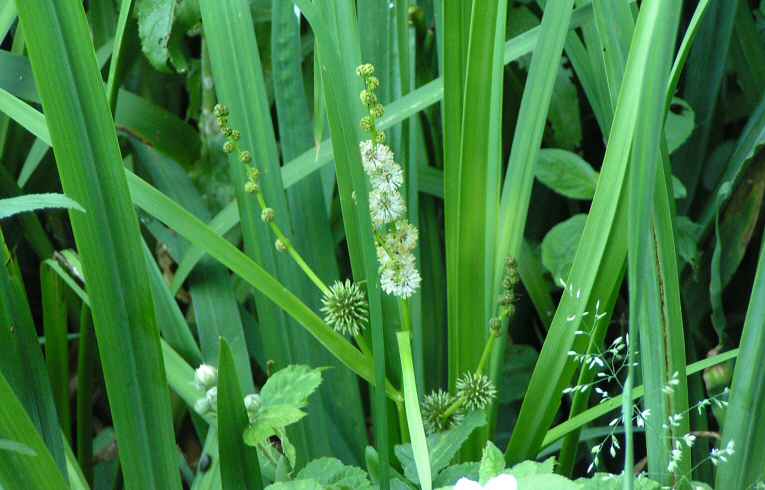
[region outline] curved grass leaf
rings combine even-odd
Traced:
[[[43,104],[64,191],[90,212],[84,214],[71,213],[70,217],[87,282],[108,394],[120,446],[121,461],[126,487],[180,489],[169,401],[151,295],[148,289],[132,287],[142,282],[145,276],[145,264],[141,253],[137,218],[131,204],[114,127],[100,77],[94,50],[81,3],[31,0],[18,5],[37,85]]]
[[[79,204],[64,194],[48,193],[44,194],[31,194],[4,199],[0,199],[0,219],[4,219],[20,213],[31,212],[46,209],[69,209],[81,212],[86,212]]]

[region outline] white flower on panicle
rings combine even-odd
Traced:
[[[359,144],[363,167],[367,175],[371,177],[380,171],[382,168],[391,166],[391,164],[395,165],[393,153],[391,149],[386,145],[382,144],[376,144],[369,140],[365,140]]]
[[[380,283],[383,290],[388,294],[404,298],[410,298],[419,287],[421,282],[421,277],[416,267],[416,261],[414,255],[408,253],[400,255],[387,255],[388,259],[384,266],[381,261],[380,274]]]
[[[479,483],[464,477],[459,479],[454,487],[454,490],[517,490],[518,486],[518,482],[514,476],[506,474],[501,474],[491,479],[483,486],[479,484]]]
[[[373,189],[369,194],[369,204],[371,217],[374,225],[379,228],[387,224],[392,223],[404,216],[406,210],[406,206],[400,193],[397,191],[390,192],[379,189]]]

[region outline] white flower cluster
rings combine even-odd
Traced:
[[[200,389],[205,391],[205,395],[196,401],[194,408],[196,412],[202,415],[209,413],[215,413],[217,409],[217,389],[218,375],[216,367],[206,364],[201,364],[195,371],[195,385]]]
[[[389,147],[384,144],[367,140],[360,143],[362,163],[370,183],[369,203],[371,220],[376,229],[377,243],[377,250],[381,287],[388,294],[404,298],[412,296],[420,286],[421,277],[417,269],[414,253],[418,238],[418,230],[405,220],[406,205],[399,191],[404,179],[402,167],[395,162],[393,153]]]

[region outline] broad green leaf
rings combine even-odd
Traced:
[[[166,71],[169,57],[168,44],[170,40],[177,0],[136,0],[136,11],[138,19],[138,28],[142,49],[147,58],[154,67],[162,71]]]
[[[309,479],[300,479],[291,481],[274,483],[266,487],[266,490],[325,490],[324,486],[315,480]]]
[[[505,468],[505,462],[503,453],[490,441],[488,441],[482,456],[479,468],[479,483],[483,485],[487,483],[491,479],[503,472]]]
[[[680,98],[675,97],[672,100],[665,124],[665,133],[669,153],[673,152],[683,144],[693,132],[695,122],[695,118],[693,110],[689,104]]]
[[[345,465],[339,460],[335,458],[324,457],[311,461],[297,473],[296,480],[313,480],[321,484],[327,490],[341,490],[348,489],[371,490],[371,484],[365,471],[357,467]]]
[[[519,478],[524,478],[536,475],[543,475],[553,473],[555,468],[555,462],[554,458],[549,458],[543,462],[529,461],[524,461],[515,465],[505,472]]]
[[[441,470],[435,478],[433,483],[436,488],[445,486],[454,485],[460,478],[464,477],[477,482],[479,478],[479,469],[480,463],[474,462],[451,465]]]
[[[77,202],[63,194],[48,193],[44,194],[31,194],[4,199],[0,199],[0,219],[4,219],[20,213],[31,212],[46,209],[70,209],[82,212],[86,212]]]
[[[284,428],[299,421],[307,414],[295,406],[290,404],[284,404],[282,405],[275,405],[263,406],[252,418],[250,424],[244,432],[244,439],[245,443],[251,446],[255,446],[266,443],[268,438],[277,434],[279,430]]]
[[[162,363],[159,336],[150,289],[133,286],[145,280],[146,272],[137,217],[130,198],[112,116],[110,112],[82,4],[47,0],[30,0],[17,3],[36,83],[45,115],[39,122],[48,128],[64,193],[80,203],[87,213],[69,213],[74,236],[82,261],[92,309],[110,407],[120,446],[120,459],[126,487],[180,489],[169,393]]]
[[[583,214],[578,214],[556,225],[546,235],[542,243],[542,261],[545,267],[553,276],[555,283],[559,285],[568,284],[568,278],[586,222],[587,216]]]
[[[517,479],[518,488],[537,488],[549,490],[580,490],[580,485],[559,475],[553,474],[542,474],[523,477]]]
[[[260,393],[264,406],[292,405],[298,408],[305,407],[308,397],[318,388],[322,381],[322,369],[312,369],[304,365],[290,365],[278,371],[268,378]]]
[[[545,185],[561,195],[574,199],[591,199],[594,195],[598,180],[598,173],[583,159],[577,154],[561,149],[542,149],[539,154],[538,162],[534,169],[536,178]]]

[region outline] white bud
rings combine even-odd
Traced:
[[[212,409],[216,409],[214,408],[217,407],[217,387],[211,387],[207,392],[205,396],[205,397],[209,404]]]
[[[244,399],[244,403],[245,407],[248,412],[256,412],[262,405],[262,401],[260,395],[256,394],[248,394]]]
[[[206,364],[202,364],[196,369],[195,374],[195,380],[198,387],[202,389],[209,389],[213,387],[217,384],[217,369],[210,365]]]

